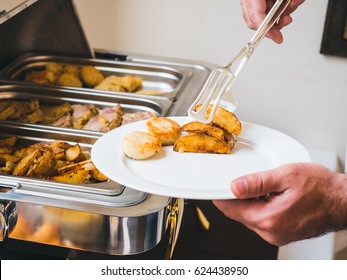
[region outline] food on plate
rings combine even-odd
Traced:
[[[193,121],[182,126],[181,130],[185,132],[194,133],[203,133],[217,138],[223,141],[229,142],[233,137],[232,134],[227,131],[212,124],[205,124],[197,121]]]
[[[156,136],[161,140],[161,144],[164,146],[171,145],[173,145],[177,139],[181,136],[181,128],[179,124],[171,119],[164,117],[156,117],[148,120],[146,123],[147,128],[150,133]]]
[[[0,174],[20,176],[30,177],[42,179],[48,179],[61,182],[75,184],[103,182],[108,180],[94,165],[90,159],[89,153],[82,150],[79,144],[71,144],[62,141],[40,142],[35,143],[26,147],[17,146],[14,140],[18,138],[12,136],[1,140],[0,141],[4,145],[0,151]],[[5,147],[5,143],[10,145]]]
[[[145,132],[139,132],[135,131],[128,134],[123,138],[122,144],[122,148],[123,152],[127,157],[138,160],[142,160],[147,159],[152,157],[160,151],[161,147],[161,142],[159,138],[149,133]]]
[[[212,120],[212,123],[221,128],[224,129],[234,135],[238,135],[240,133],[241,129],[241,123],[235,115],[231,112],[219,106],[218,105],[215,115]],[[209,105],[208,110],[207,108],[206,116],[209,117],[213,105]],[[194,108],[195,112],[196,111],[201,107],[201,103]]]
[[[211,123],[205,124],[197,121],[189,122],[181,127],[181,131],[189,133],[178,139],[174,144],[174,151],[181,152],[209,153],[224,154],[230,153],[235,144],[235,140],[233,135],[238,135],[241,130],[241,123],[234,114],[221,107],[217,107],[216,113]],[[209,116],[213,105],[209,105],[207,112]],[[201,105],[197,105],[194,110],[198,110]]]
[[[107,132],[121,125],[137,121],[156,117],[156,114],[152,112],[140,112],[126,113],[120,104],[118,104],[113,107],[100,108],[91,104],[71,104],[67,102],[57,105],[40,104],[39,100],[24,101],[0,101],[0,121],[9,120],[48,125],[67,128],[73,128],[89,130],[101,132]]]
[[[174,144],[173,150],[179,152],[205,153],[226,154],[230,153],[232,147],[229,143],[212,136],[202,133],[196,133],[192,134],[189,134],[182,137],[177,140]]]
[[[92,88],[96,86],[101,83],[104,79],[104,76],[101,71],[92,66],[88,65],[90,66],[84,66],[81,68],[80,75],[81,79],[83,83],[86,87]]]

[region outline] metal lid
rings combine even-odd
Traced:
[[[89,45],[73,5],[72,0],[28,0],[9,11],[0,13],[0,42],[2,42],[0,49],[0,70],[19,56],[28,53],[42,53],[56,55],[62,55],[89,58],[93,57],[93,52]]]

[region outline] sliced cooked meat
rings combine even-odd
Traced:
[[[89,119],[98,113],[98,108],[94,105],[82,105],[76,104],[71,106],[72,108],[72,115],[73,127],[76,128],[81,129],[87,123]]]
[[[93,117],[89,119],[89,120],[83,128],[83,129],[88,130],[96,131],[101,132],[107,132],[110,130],[108,126],[109,126],[109,123],[103,116],[97,115]]]
[[[50,125],[58,127],[67,128],[73,127],[72,126],[72,117],[70,113],[69,113],[65,115],[60,118],[54,122],[50,124]]]
[[[108,127],[110,130],[120,126],[122,121],[122,115],[124,115],[124,113],[120,105],[118,105],[114,107],[107,107],[99,111],[99,115],[105,118],[108,122]]]
[[[123,125],[134,122],[142,120],[145,120],[153,117],[157,117],[155,116],[157,115],[152,112],[136,112],[134,113],[125,113],[122,118],[122,125]]]

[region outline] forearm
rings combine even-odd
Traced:
[[[347,174],[342,174],[336,173],[336,175],[334,179],[333,180],[332,185],[336,187],[333,188],[334,192],[330,193],[332,209],[332,213],[333,218],[336,222],[335,226],[334,226],[333,230],[338,230],[347,229]]]

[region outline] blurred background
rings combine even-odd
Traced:
[[[346,87],[347,75],[347,59],[319,54],[328,4],[328,0],[320,1],[306,1],[293,15],[293,24],[283,30],[285,40],[283,44],[278,45],[267,39],[263,40],[239,77],[233,91],[239,103],[236,113],[241,120],[248,121],[267,126],[283,132],[293,137],[309,148],[332,151],[338,156],[339,168],[343,170],[347,137],[347,91]],[[255,32],[248,29],[243,19],[239,0],[178,0],[174,1],[164,0],[148,0],[144,1],[130,0],[76,0],[75,4],[87,36],[92,47],[132,53],[179,58],[213,63],[222,66],[226,65],[231,59],[249,40]]]

